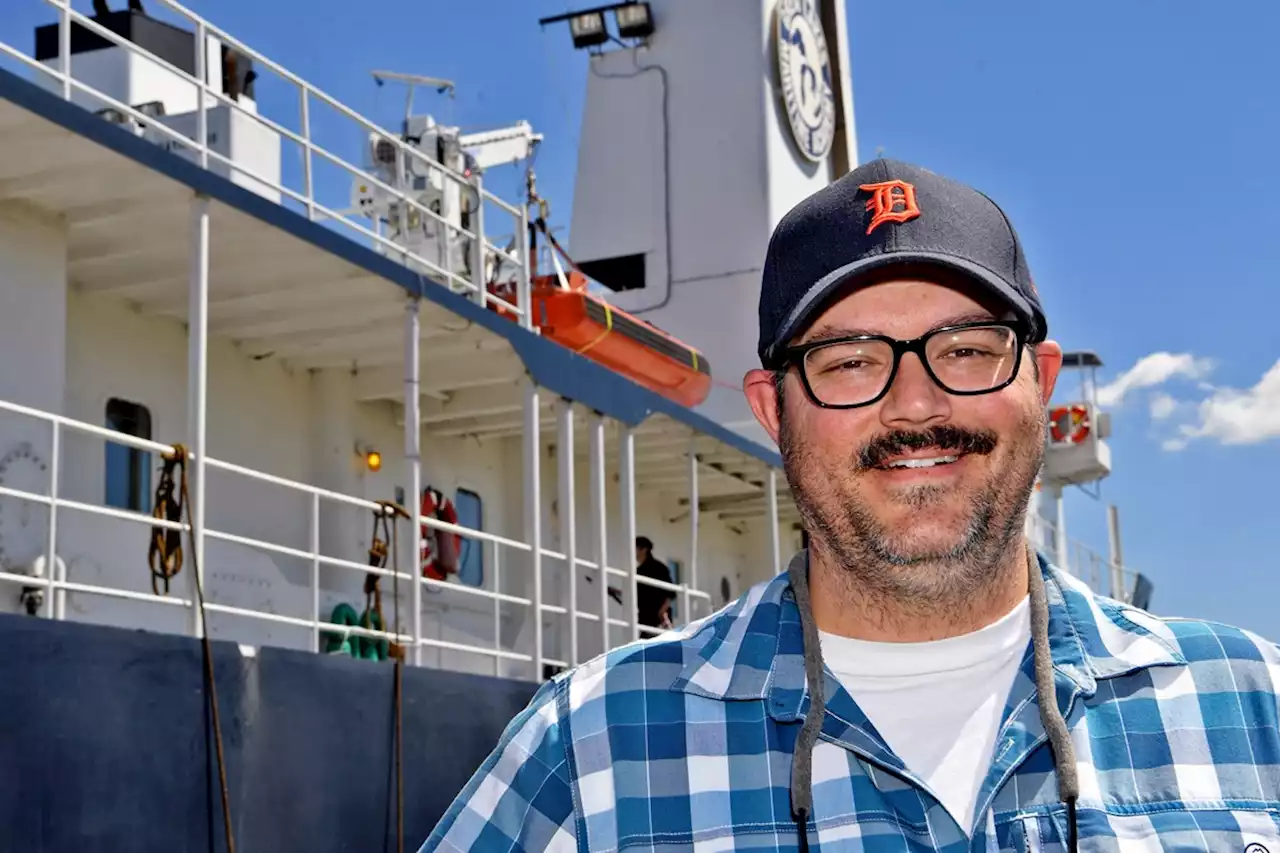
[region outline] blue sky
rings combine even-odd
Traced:
[[[859,157],[866,160],[880,150],[978,185],[1005,206],[1024,240],[1050,319],[1051,334],[1068,349],[1092,349],[1105,360],[1100,383],[1112,383],[1114,474],[1102,484],[1102,502],[1074,491],[1067,500],[1069,533],[1106,552],[1105,503],[1119,504],[1127,562],[1154,578],[1156,612],[1226,620],[1280,639],[1274,602],[1280,597],[1280,516],[1273,493],[1280,475],[1280,334],[1275,329],[1280,263],[1280,120],[1274,93],[1280,62],[1269,35],[1280,30],[1280,6],[1263,2],[1208,4],[1086,0],[1069,4],[919,0],[908,4],[848,0]],[[367,72],[379,67],[453,78],[460,88],[454,102],[420,95],[441,120],[471,126],[528,120],[547,137],[537,162],[540,189],[551,201],[555,223],[567,227],[586,62],[560,26],[539,31],[537,17],[569,8],[563,0],[383,0],[361,3],[326,0],[188,0],[188,5],[306,79],[381,122],[394,125],[403,102],[399,89],[375,89]],[[52,8],[37,0],[7,0],[0,37],[29,50],[32,24],[53,21]],[[355,157],[351,126],[316,118],[334,148]],[[277,118],[291,94],[261,83],[264,111]],[[514,194],[520,176],[509,170],[490,176],[489,187]],[[342,203],[346,184],[335,182],[336,203]]]

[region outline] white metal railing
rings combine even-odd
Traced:
[[[529,305],[528,212],[523,205],[513,205],[484,189],[480,175],[465,176],[420,152],[399,138],[173,0],[154,1],[184,19],[194,28],[196,74],[192,75],[71,8],[70,0],[43,0],[59,12],[59,60],[56,67],[48,67],[17,48],[0,41],[0,52],[60,82],[62,97],[70,102],[77,91],[84,93],[134,119],[192,154],[207,169],[211,160],[273,189],[304,207],[309,220],[325,219],[343,225],[418,272],[441,278],[452,291],[465,293],[481,306],[496,305],[518,316],[523,327],[531,328],[531,316],[524,309]],[[445,245],[450,247],[455,236],[480,244],[486,254],[516,270],[518,304],[514,306],[488,291],[484,263],[473,263],[470,279],[452,271],[451,252],[444,252],[445,267],[423,257],[345,213],[322,204],[317,197],[314,178],[315,157],[342,169],[348,176],[377,187],[397,200],[402,221],[410,209],[442,226]],[[483,208],[487,202],[512,217],[511,227],[501,232],[514,234],[515,254],[492,245],[482,228],[475,232],[454,224],[419,202],[400,187],[393,186],[318,144],[312,136],[311,102],[323,103],[368,132],[376,133],[395,147],[398,183],[406,187],[410,161],[420,163],[455,184],[476,201],[475,220],[484,223]],[[71,29],[72,22],[195,86],[197,100],[195,140],[72,76]],[[210,100],[254,121],[300,146],[303,153],[303,190],[295,190],[209,147],[206,121]],[[255,111],[246,110],[234,99],[214,90],[207,82],[206,51],[210,36],[271,71],[298,90],[300,134]]]
[[[310,630],[312,651],[319,652],[322,636],[355,637],[383,640],[415,648],[432,648],[492,657],[496,674],[501,660],[532,664],[535,656],[501,647],[501,604],[533,608],[533,599],[501,592],[502,548],[529,554],[533,548],[526,542],[416,514],[416,523],[457,535],[492,548],[493,590],[434,580],[415,572],[395,571],[320,553],[319,536],[322,500],[375,513],[384,509],[382,504],[211,458],[205,459],[205,467],[297,492],[309,497],[309,547],[305,549],[206,527],[204,537],[310,562],[311,615],[305,618],[205,601],[205,610]],[[320,569],[324,565],[366,575],[373,574],[413,584],[416,579],[426,589],[493,603],[494,645],[483,646],[425,637],[416,623],[414,633],[335,624],[320,618]],[[67,580],[65,566],[57,555],[57,524],[59,511],[71,510],[169,530],[190,531],[188,523],[155,518],[149,514],[72,500],[58,495],[63,435],[68,431],[83,433],[132,448],[162,455],[173,454],[174,447],[28,407],[0,400],[0,410],[47,423],[52,429],[48,495],[0,486],[0,495],[42,504],[50,509],[43,577],[0,570],[0,582],[45,589],[44,616],[60,620],[66,618],[65,593],[72,592],[143,602],[170,607],[194,608],[192,598],[156,594]],[[690,600],[711,601],[708,592],[638,576],[637,583],[664,589]],[[567,616],[570,608],[543,602],[538,606],[543,615]],[[573,609],[573,618],[599,624],[602,615]],[[600,572],[599,562],[576,557],[574,566]],[[629,578],[631,572],[606,565],[604,577]],[[627,629],[633,622],[606,615],[609,627]],[[565,554],[543,547],[542,556],[564,562]],[[543,664],[567,667],[574,662],[544,656]],[[660,633],[642,627],[642,633]]]
[[[1111,559],[1100,554],[1082,542],[1068,536],[1065,551],[1066,557],[1065,564],[1058,567],[1083,581],[1097,592],[1117,600],[1128,601],[1134,590],[1138,575],[1137,571],[1127,566],[1117,566]],[[1028,515],[1028,533],[1034,545],[1056,564],[1062,562],[1057,545],[1056,525],[1048,519],[1033,513]]]
[[[384,640],[413,648],[432,648],[492,658],[496,675],[502,660],[534,664],[536,656],[504,648],[501,641],[501,604],[537,610],[542,614],[599,624],[602,616],[610,628],[633,629],[627,637],[662,633],[626,620],[555,604],[502,592],[502,550],[531,554],[532,546],[522,541],[412,513],[420,525],[458,535],[492,549],[493,590],[434,580],[414,571],[396,571],[320,553],[319,540],[322,501],[371,512],[385,510],[382,504],[208,457],[205,467],[296,492],[309,498],[309,548],[299,548],[205,526],[205,537],[309,562],[312,610],[308,618],[207,602],[205,610],[310,630],[311,650],[318,653],[323,635]],[[58,495],[64,436],[68,431],[89,435],[139,450],[165,455],[175,452],[173,447],[0,399],[0,410],[47,423],[50,429],[49,494],[0,486],[0,495],[38,503],[50,509],[42,576],[0,570],[0,582],[44,589],[44,616],[66,619],[65,594],[72,592],[192,609],[194,600],[67,580],[65,564],[57,557],[59,512],[87,513],[167,530],[188,531],[190,526],[141,513],[74,500]],[[417,619],[412,633],[337,624],[320,618],[320,566],[390,578],[412,585],[416,580],[426,590],[493,604],[493,645],[473,645],[424,636]],[[1062,567],[1102,593],[1124,601],[1131,593],[1137,572],[1117,566],[1078,541],[1069,541],[1069,563]],[[606,587],[611,576],[680,595],[685,621],[691,621],[690,603],[695,600],[709,604],[711,595],[686,583],[665,583],[608,565],[600,577],[600,562],[574,556],[575,570],[591,569]],[[1035,514],[1028,516],[1028,532],[1035,545],[1056,556],[1053,523]],[[565,660],[543,655],[543,664],[565,667],[577,662],[576,645]],[[567,565],[567,554],[543,547],[540,555]],[[1115,589],[1117,575],[1122,589]]]

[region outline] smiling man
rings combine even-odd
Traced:
[[[809,537],[784,574],[754,588],[732,605],[683,631],[615,650],[546,684],[441,821],[424,850],[697,850],[982,851],[1224,851],[1280,853],[1280,655],[1274,645],[1236,628],[1163,618],[1097,596],[1033,552],[1023,534],[1027,506],[1042,459],[1047,404],[1061,365],[1019,242],[1005,214],[984,194],[915,166],[877,159],[801,203],[779,223],[768,250],[760,298],[760,368],[743,385],[757,418],[776,440]]]

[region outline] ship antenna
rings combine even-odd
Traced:
[[[374,70],[372,74],[377,85],[381,86],[390,81],[405,83],[407,87],[406,103],[402,131],[407,136],[412,111],[415,87],[419,85],[433,86],[438,94],[448,93],[451,100],[456,97],[456,87],[454,82],[445,79],[381,70]]]

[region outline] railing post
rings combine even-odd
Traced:
[[[1057,564],[1057,568],[1064,572],[1071,573],[1069,554],[1069,546],[1066,535],[1065,501],[1062,486],[1051,485],[1046,490],[1055,502],[1056,516],[1056,521],[1054,525],[1055,539],[1055,557]]]
[[[62,95],[64,100],[70,101],[72,97],[71,72],[71,0],[63,0],[59,5],[59,67],[61,75]]]
[[[517,273],[517,303],[522,312],[518,323],[526,329],[533,329],[533,310],[531,294],[531,260],[529,230],[528,205],[523,203],[520,207],[521,214],[517,223],[516,242],[516,250],[519,266]]]
[[[611,643],[611,627],[609,621],[609,588],[607,532],[605,449],[604,417],[597,412],[592,414],[589,424],[589,463],[592,541],[594,550],[593,557],[598,567],[599,594],[601,606],[602,653],[609,650]]]
[[[769,467],[766,486],[768,490],[767,500],[768,504],[769,532],[769,547],[773,562],[775,574],[781,573],[782,567],[780,552],[779,517],[777,495],[777,469]]]
[[[620,493],[624,538],[624,552],[628,567],[628,581],[629,587],[624,599],[631,602],[629,618],[631,638],[633,642],[640,639],[638,611],[637,567],[633,552],[637,536],[636,523],[635,469],[634,448],[634,430],[630,425],[624,426],[620,441]]]
[[[396,183],[395,187],[398,194],[397,207],[398,233],[401,251],[400,262],[407,267],[409,263],[408,250],[408,231],[407,170],[404,145],[396,145]]]
[[[534,629],[533,678],[535,682],[542,681],[544,653],[541,512],[541,488],[540,465],[541,457],[540,420],[540,392],[532,378],[526,378],[524,385],[524,419],[523,432],[524,446],[523,483],[525,540],[530,547],[533,594],[531,615]]]
[[[437,244],[437,254],[441,261],[441,265],[445,272],[445,286],[451,290],[456,275],[454,271],[453,258],[454,226],[447,218],[435,224],[441,229],[442,245]]]
[[[311,143],[309,100],[308,89],[304,86],[300,87],[301,126],[304,143],[304,180],[308,219],[315,220],[315,198],[313,182],[313,155]]]
[[[493,561],[492,566],[494,599],[493,600],[494,630],[494,651],[502,651],[501,630],[501,601],[498,597],[501,593],[501,550],[503,546],[493,541]],[[495,678],[500,676],[501,657],[495,653],[493,657]]]
[[[487,280],[485,272],[486,243],[485,234],[484,195],[481,173],[476,172],[471,177],[475,206],[470,219],[471,229],[474,235],[471,246],[471,284],[476,289],[472,297],[475,302],[482,307],[486,306]]]
[[[312,499],[310,529],[310,546],[312,554],[311,579],[311,606],[313,627],[311,644],[313,652],[320,652],[320,618],[319,609],[320,587],[320,496],[318,492],[312,492]]]
[[[570,650],[568,657],[571,667],[579,663],[578,638],[577,590],[576,513],[574,439],[574,415],[572,401],[562,399],[558,413],[558,500],[560,515],[561,549],[565,555],[565,564],[568,575],[568,639]]]
[[[413,579],[411,599],[413,632],[413,647],[412,664],[421,666],[422,631],[422,587],[425,582],[421,570],[422,525],[421,518],[422,484],[420,446],[421,425],[419,412],[420,372],[420,300],[413,296],[406,304],[404,373],[405,453],[409,483],[406,508],[414,522],[410,525],[412,547],[410,574]]]
[[[1126,601],[1128,597],[1123,572],[1123,556],[1120,535],[1118,508],[1112,503],[1108,508],[1109,554],[1111,597],[1118,601]]]
[[[208,143],[206,91],[208,82],[207,65],[207,38],[205,24],[202,19],[197,19],[195,32],[194,75],[197,80],[196,102],[197,106],[196,124],[197,150],[199,154],[199,161],[202,168],[208,168]]]
[[[698,560],[700,513],[699,478],[699,466],[700,462],[697,452],[697,436],[691,439],[689,453],[690,499],[689,497],[690,517],[690,550],[688,563],[689,569],[687,581],[689,586],[696,590],[700,588],[698,584]],[[693,620],[691,609],[691,599],[686,595],[686,608],[685,619],[686,623]]]
[[[209,198],[197,194],[192,201],[191,224],[192,232],[188,319],[188,396],[187,419],[188,442],[195,459],[190,464],[189,480],[192,553],[193,605],[192,631],[197,638],[204,634],[200,598],[196,593],[195,584],[203,585],[205,565],[205,510],[207,458],[206,435],[207,424],[208,304],[210,234]]]
[[[61,619],[65,608],[65,590],[61,587],[54,587],[57,574],[57,553],[56,548],[57,536],[59,463],[61,436],[60,423],[53,419],[52,426],[50,462],[50,499],[48,533],[46,548],[46,591],[45,614],[46,618],[51,615],[55,619]]]

